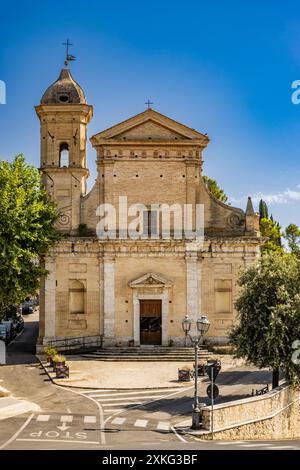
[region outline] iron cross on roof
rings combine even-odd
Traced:
[[[150,109],[152,104],[155,104],[148,99],[145,103],[147,105],[147,109]]]
[[[68,63],[71,61],[73,61],[77,58],[69,53],[69,46],[73,46],[73,44],[69,42],[69,39],[66,40],[68,41],[61,44],[65,46],[66,46],[66,53],[65,66],[68,66]]]

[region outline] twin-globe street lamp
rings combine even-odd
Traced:
[[[198,399],[198,349],[201,339],[208,331],[210,326],[210,322],[206,316],[202,315],[198,318],[196,322],[197,330],[197,335],[193,337],[189,333],[191,329],[192,324],[192,320],[186,315],[182,322],[182,327],[185,334],[185,341],[189,337],[195,350],[195,371],[194,378],[195,382],[194,399],[192,415],[192,424],[191,428],[195,430],[200,429],[201,425],[201,406]]]

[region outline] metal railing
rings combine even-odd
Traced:
[[[252,396],[258,396],[263,395],[269,392],[269,386],[267,383],[267,386],[266,386],[261,389],[255,389],[257,390],[252,389]]]
[[[61,352],[67,353],[82,352],[91,352],[103,347],[102,346],[102,336],[84,336],[80,337],[76,336],[77,337],[69,337],[53,340],[48,341],[48,345],[52,346]]]

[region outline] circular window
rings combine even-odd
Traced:
[[[64,103],[69,101],[69,99],[68,95],[60,95],[59,97],[59,101]]]

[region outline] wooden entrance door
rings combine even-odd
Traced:
[[[162,307],[161,300],[154,300],[140,300],[140,341],[141,345],[161,345],[161,323]]]

